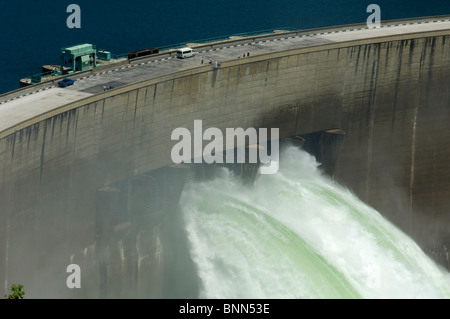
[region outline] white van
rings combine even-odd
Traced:
[[[178,49],[176,53],[178,58],[186,58],[195,56],[197,54],[192,48],[186,47],[184,48]]]

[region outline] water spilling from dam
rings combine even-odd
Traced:
[[[223,169],[220,176],[213,180],[201,182],[190,182],[185,188],[181,197],[180,207],[188,238],[188,245],[200,283],[199,298],[450,298],[450,278],[448,272],[433,262],[414,241],[345,188],[337,184],[321,171],[314,157],[303,151],[289,146],[281,155],[280,171],[273,175],[259,175],[252,189],[242,186],[229,171]]]

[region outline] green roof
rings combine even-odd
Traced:
[[[95,51],[92,44],[79,44],[81,45],[77,45],[69,47],[63,48],[63,50],[66,54],[67,53],[74,55],[77,55],[85,53],[89,53],[93,51]]]

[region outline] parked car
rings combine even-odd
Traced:
[[[73,85],[73,84],[75,81],[69,78],[64,78],[64,79],[59,82],[58,81],[58,86],[60,87],[64,87],[68,86]]]
[[[176,52],[178,58],[186,58],[195,56],[198,53],[191,48],[187,47],[184,48],[178,49]]]

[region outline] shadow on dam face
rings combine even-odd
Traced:
[[[231,172],[247,187],[252,187],[260,164],[204,164],[176,164],[129,177],[97,189],[95,199],[95,208],[88,219],[84,216],[74,219],[65,237],[58,240],[51,231],[45,236],[49,245],[40,252],[30,250],[30,238],[17,239],[10,247],[21,247],[20,251],[10,252],[10,261],[18,260],[16,269],[8,269],[8,283],[19,282],[24,283],[28,298],[198,298],[201,287],[201,282],[191,254],[184,223],[178,207],[180,197],[187,181],[210,181],[224,168]],[[280,141],[280,149],[292,145],[302,148],[323,160],[322,169],[328,174],[332,174],[336,157],[344,136],[343,132],[329,130],[285,138]],[[69,274],[65,271],[68,264],[78,264],[82,270],[81,275],[82,289],[67,289],[66,280]],[[91,244],[83,249],[77,248],[75,244],[80,237],[96,238]],[[63,225],[55,222],[50,228],[57,230]],[[35,268],[34,257],[40,254],[39,264]]]
[[[225,168],[247,187],[252,187],[261,163],[252,164],[246,163],[206,164],[177,164],[140,174],[98,189],[96,197],[96,215],[95,219],[96,241],[92,249],[91,255],[76,256],[70,261],[82,265],[84,269],[89,269],[82,280],[90,285],[88,295],[80,294],[75,297],[114,298],[198,298],[201,284],[191,255],[184,223],[178,205],[185,183],[210,181],[218,177]],[[293,146],[303,149],[322,161],[320,169],[326,174],[331,176],[345,135],[343,131],[336,129],[294,136],[280,140],[280,153],[287,147]],[[96,266],[86,267],[86,263]]]
[[[345,136],[345,132],[340,129],[331,129],[322,131],[305,134],[295,137],[300,138],[304,141],[302,148],[307,152],[314,156],[320,164],[320,167],[324,172],[332,178],[335,171],[337,161]]]
[[[92,274],[98,284],[97,289],[93,287],[100,298],[196,298],[198,294],[198,282],[187,244],[186,237],[178,211],[178,203],[184,184],[189,176],[189,167],[182,165],[175,165],[138,175],[116,183],[112,186],[100,189],[97,193],[96,236],[96,257],[99,271]]]

